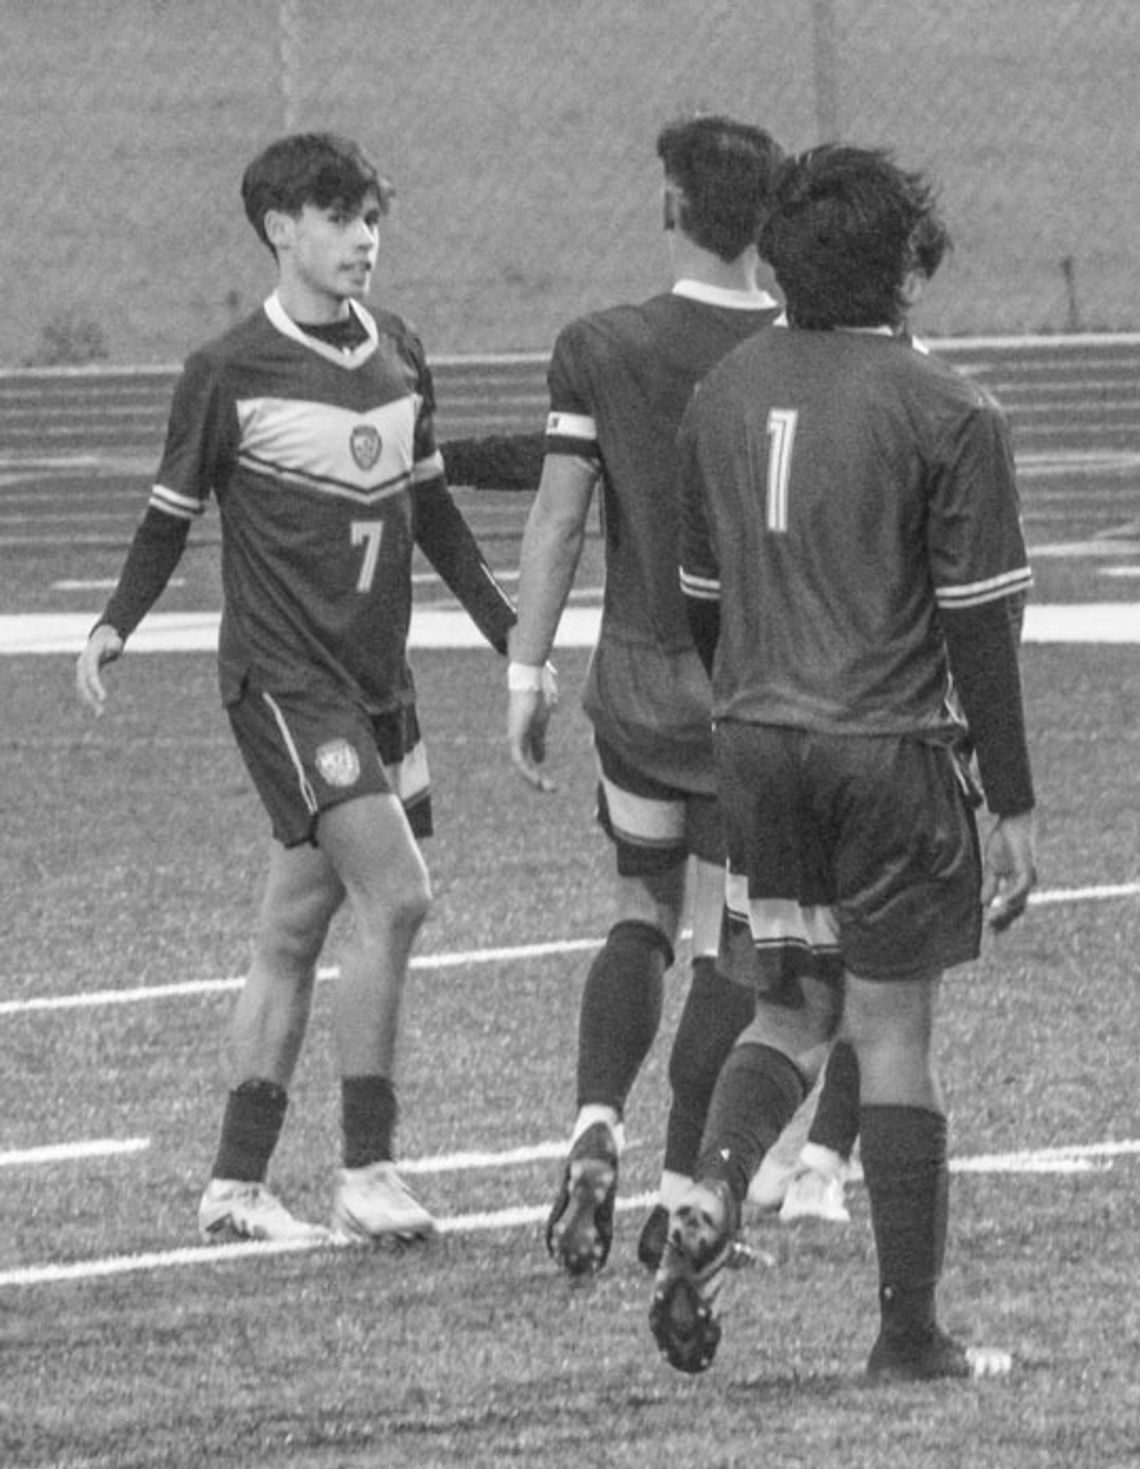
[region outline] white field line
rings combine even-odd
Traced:
[[[56,1264],[28,1266],[0,1272],[0,1289],[81,1281],[181,1267],[233,1262],[331,1247],[304,1241],[190,1246],[179,1249]],[[1140,1140],[1125,1140],[951,1160],[951,1172],[1018,1176],[1111,1168],[1113,1158],[1140,1155]],[[535,1226],[544,1220],[550,1206],[544,1204],[453,1216],[437,1221],[440,1234],[466,1234]],[[519,1149],[505,1156],[517,1161],[549,1158],[552,1148],[559,1154],[565,1144],[545,1144],[533,1149]],[[618,1199],[618,1211],[645,1210],[655,1202],[655,1194],[644,1193]],[[421,1165],[444,1160],[420,1160]]]
[[[133,1154],[144,1151],[150,1147],[150,1138],[132,1138],[128,1139],[101,1139],[75,1143],[48,1145],[28,1149],[0,1152],[0,1167],[55,1164],[61,1162],[81,1161]]]
[[[40,1012],[131,1005],[172,999],[197,997],[234,991],[244,982],[241,975],[119,990],[105,990],[57,996],[42,996],[0,1002],[0,1017]],[[598,936],[412,957],[411,970],[436,970],[527,961],[596,949],[605,941]],[[1140,896],[1140,881],[1062,889],[1045,889],[1030,896],[1031,908],[1078,902],[1097,902],[1130,899]],[[340,969],[332,965],[319,968],[318,979],[325,982],[336,977]]]
[[[1140,603],[1108,601],[1095,603],[1031,604],[1026,608],[1024,638],[1027,643],[1140,643]],[[82,650],[97,612],[46,614],[0,614],[0,655],[75,654]],[[216,651],[221,614],[214,612],[152,612],[131,637],[131,654]],[[413,610],[408,645],[412,651],[486,649],[485,641],[465,613],[443,607],[422,607]],[[592,648],[597,641],[601,612],[598,606],[567,605],[561,617],[554,645],[556,650]],[[1083,554],[1086,543],[1064,544],[1064,554]],[[1111,554],[1130,554],[1130,548],[1116,542]]]

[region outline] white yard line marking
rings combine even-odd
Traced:
[[[129,1139],[102,1139],[76,1143],[48,1145],[26,1149],[0,1152],[0,1167],[55,1164],[62,1162],[80,1161],[133,1154],[146,1150],[151,1146],[149,1138],[133,1138]]]
[[[182,1267],[246,1261],[250,1259],[329,1248],[328,1244],[289,1242],[207,1245],[57,1264],[33,1265],[0,1272],[0,1288],[55,1284]],[[952,1173],[979,1173],[1021,1176],[1026,1174],[1081,1171],[1110,1167],[1112,1158],[1140,1155],[1140,1139],[1027,1151],[951,1160]],[[450,1217],[438,1220],[440,1234],[464,1234],[534,1226],[545,1220],[549,1205],[525,1206]],[[652,1192],[618,1199],[618,1211],[645,1210],[656,1200]],[[524,1153],[545,1159],[553,1147],[560,1153],[565,1144],[542,1144],[538,1148],[517,1150],[509,1156],[519,1161]],[[434,1160],[420,1160],[421,1166]]]
[[[39,1012],[120,1006],[232,992],[244,983],[241,975],[119,990],[104,990],[56,996],[39,996],[0,1002],[0,1017]],[[411,959],[411,970],[434,970],[517,962],[599,949],[604,939],[600,936],[418,956]],[[1140,896],[1140,881],[1062,889],[1045,889],[1031,895],[1030,907],[1042,907],[1075,902],[1099,902],[1130,899]],[[318,969],[318,980],[327,981],[337,977],[340,968],[331,964]]]

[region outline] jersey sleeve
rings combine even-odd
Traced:
[[[216,486],[225,456],[225,446],[234,441],[236,430],[232,405],[227,403],[219,367],[205,354],[197,354],[188,359],[173,393],[164,450],[150,498],[150,507],[188,522],[202,513],[211,492]]]
[[[436,403],[433,379],[420,338],[409,330],[400,346],[412,366],[418,400],[414,429],[412,478],[415,485],[443,477],[445,473],[444,459],[436,443],[434,423],[435,419]]]
[[[545,433],[545,452],[581,457],[600,465],[601,458],[595,409],[586,362],[586,344],[581,323],[573,323],[561,332],[556,340],[547,374],[550,404]]]
[[[948,425],[938,446],[930,498],[927,545],[937,603],[944,610],[962,610],[1026,592],[1033,581],[1020,524],[1020,508],[1010,436],[1001,409],[983,399]]]
[[[694,403],[692,401],[682,421],[677,441],[677,469],[681,519],[679,570],[681,589],[686,598],[707,602],[720,602],[720,572],[710,523],[707,489],[701,467]]]

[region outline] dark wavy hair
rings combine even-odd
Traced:
[[[749,244],[755,244],[761,222],[767,210],[771,185],[785,152],[764,129],[717,115],[701,115],[672,123],[661,131],[657,140],[657,152],[668,180],[681,191],[679,227],[697,244],[727,261],[737,258]]]
[[[241,182],[241,195],[247,217],[264,244],[269,245],[265,229],[265,215],[272,210],[296,217],[307,204],[324,210],[334,205],[355,209],[370,191],[377,197],[382,211],[386,212],[395,193],[393,186],[379,174],[374,164],[353,140],[335,133],[318,132],[289,135],[271,144],[248,165]]]
[[[815,328],[898,325],[903,313],[902,287],[907,270],[919,265],[919,255],[936,269],[949,237],[935,227],[924,242],[922,233],[936,213],[933,186],[923,173],[899,168],[889,152],[831,143],[819,146],[784,162],[774,186],[772,207],[760,232],[760,251],[772,267],[786,301],[789,319],[797,326]]]

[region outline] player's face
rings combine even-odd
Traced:
[[[317,314],[307,319],[317,320],[328,314],[338,314],[347,298],[359,300],[366,296],[377,257],[382,213],[377,196],[369,194],[356,206],[335,204],[326,208],[306,204],[297,217],[281,216],[281,237],[276,241],[283,282],[295,298],[301,296]]]

